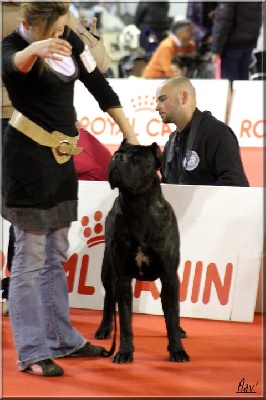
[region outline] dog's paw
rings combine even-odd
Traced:
[[[175,362],[185,362],[190,361],[190,357],[189,356],[186,352],[185,350],[178,350],[176,351],[171,351],[170,354],[170,361]]]
[[[133,353],[131,352],[117,352],[113,359],[113,363],[119,363],[117,364],[128,363],[133,362]]]
[[[103,325],[101,324],[95,333],[95,338],[99,340],[106,339],[110,338],[111,337],[111,333],[113,329],[113,326],[111,325]]]

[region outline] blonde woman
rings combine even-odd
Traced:
[[[65,372],[53,359],[74,356],[86,357],[105,356],[107,351],[102,347],[92,345],[71,325],[69,313],[68,286],[63,266],[67,260],[68,240],[68,233],[71,222],[77,219],[77,177],[72,156],[83,149],[77,146],[78,135],[73,102],[74,84],[77,79],[81,80],[95,98],[102,110],[106,111],[119,126],[124,135],[133,145],[137,143],[135,135],[125,116],[118,97],[96,66],[95,61],[82,41],[67,25],[69,3],[59,2],[21,2],[22,21],[17,30],[5,37],[2,43],[2,77],[15,110],[3,135],[3,199],[2,216],[14,225],[15,239],[15,252],[12,265],[9,305],[9,309],[15,345],[18,355],[18,364],[21,371],[42,376],[59,376]]]

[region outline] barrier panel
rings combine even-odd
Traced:
[[[264,118],[264,97],[265,81],[233,81],[233,90],[228,124],[229,124],[237,136],[241,151],[241,155],[246,173],[251,186],[264,187],[263,164],[265,149],[265,140],[266,134],[265,130],[266,122]]]
[[[263,101],[264,85],[265,85],[264,81],[233,81],[233,88],[229,118],[229,124],[237,136],[240,147],[247,148],[260,148],[265,147],[264,140],[266,136],[265,130],[266,122],[264,119],[264,105]]]
[[[247,188],[196,186],[162,185],[163,193],[174,209],[178,220],[181,239],[181,260],[178,274],[180,281],[180,316],[249,322],[253,321],[256,302],[263,244],[263,195],[262,188]],[[104,292],[100,278],[105,239],[104,222],[107,214],[118,192],[110,189],[108,182],[93,182],[79,181],[79,199],[78,220],[72,224],[69,236],[70,244],[68,262],[64,265],[68,278],[70,307],[94,309],[98,310],[103,308]],[[133,312],[162,315],[160,296],[160,279],[153,282],[132,281],[133,298]],[[3,225],[3,248],[7,250],[8,230],[9,224],[5,221]],[[2,265],[5,265],[6,252],[2,252]]]

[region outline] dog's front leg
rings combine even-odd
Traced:
[[[168,349],[170,353],[170,361],[179,362],[185,362],[190,360],[189,356],[184,349],[181,340],[181,331],[179,327],[179,313],[178,284],[178,280],[176,275],[171,278],[169,277],[162,277],[161,280],[162,285],[161,296],[162,307],[163,309],[167,332],[169,342]]]
[[[110,338],[111,334],[113,330],[113,320],[115,311],[115,307],[114,296],[112,295],[107,291],[106,292],[104,299],[103,317],[101,322],[96,332],[95,333],[95,338],[98,339],[105,339]]]
[[[132,297],[131,278],[120,276],[117,280],[115,285],[116,289],[116,294],[118,305],[120,328],[120,345],[119,350],[114,357],[113,360],[114,363],[128,363],[133,361],[133,357],[134,347],[133,343],[132,320]]]
[[[103,262],[101,277],[102,281],[105,291],[104,303],[103,314],[102,320],[95,334],[95,339],[105,339],[110,338],[113,327],[113,318],[114,320],[116,302],[114,285],[113,270],[110,261],[110,257],[106,248],[105,250]]]

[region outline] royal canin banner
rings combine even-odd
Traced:
[[[109,79],[110,84],[118,95],[126,115],[142,145],[148,145],[155,141],[161,146],[165,145],[169,135],[176,127],[172,124],[166,124],[162,123],[159,113],[155,111],[156,105],[156,90],[163,81],[161,80],[147,80],[140,78],[133,78],[129,79]],[[77,80],[74,95],[74,102],[77,112],[77,116],[83,127],[98,138],[102,143],[109,145],[119,145],[122,140],[122,134],[117,125],[108,114],[102,111],[99,107],[96,101],[80,81]],[[197,92],[197,103],[200,110],[209,110],[218,119],[225,121],[227,105],[229,84],[228,80],[219,80],[215,81],[205,80],[192,80]]]
[[[263,93],[264,81],[234,81],[232,94],[228,80],[195,79],[191,81],[196,90],[197,106],[201,111],[208,110],[218,119],[226,123],[232,128],[236,135],[239,143],[241,155],[244,167],[250,186],[255,187],[264,187],[263,169],[265,129]],[[153,142],[157,142],[163,149],[169,135],[176,127],[172,124],[164,124],[156,110],[156,90],[164,80],[152,80],[134,77],[126,79],[109,79],[110,84],[119,96],[126,115],[132,125],[140,143],[144,145],[149,145]],[[74,102],[77,112],[78,118],[85,129],[92,133],[99,140],[114,154],[122,140],[123,136],[117,125],[108,114],[101,111],[96,101],[86,89],[82,83],[78,81],[75,86],[74,97]]]
[[[181,240],[181,261],[177,272],[180,283],[180,313],[182,317],[189,317],[249,322],[253,321],[257,297],[260,270],[263,251],[263,188],[257,188],[162,185],[163,193],[174,209],[178,221]],[[111,190],[108,182],[93,182],[79,181],[79,197],[78,220],[72,223],[69,235],[70,244],[67,261],[64,267],[67,275],[71,307],[99,310],[103,309],[104,296],[105,292],[100,279],[105,240],[105,219],[118,193],[117,189]],[[161,283],[159,279],[153,282],[142,282],[134,279],[132,282],[133,312],[163,315],[160,298]],[[9,224],[1,219],[2,248],[1,259],[2,276],[7,275],[6,264],[6,256]]]
[[[266,134],[263,104],[264,81],[234,81],[232,94],[227,80],[193,79],[191,81],[196,90],[197,106],[201,111],[208,110],[217,118],[226,123],[231,127],[237,136],[240,147],[263,147]],[[155,141],[161,146],[165,145],[169,135],[175,128],[173,124],[164,124],[155,109],[156,105],[156,91],[163,80],[147,80],[139,78],[127,79],[109,79],[110,84],[119,96],[125,112],[137,135],[141,144],[145,145]],[[84,128],[93,134],[103,143],[107,145],[113,144],[118,145],[122,139],[122,134],[117,126],[107,113],[100,110],[98,104],[82,83],[78,81],[75,86],[74,101],[78,117]]]
[[[257,148],[265,147],[266,127],[266,122],[264,116],[264,99],[265,81],[233,81],[233,88],[229,118],[229,124],[237,136],[240,147]]]

